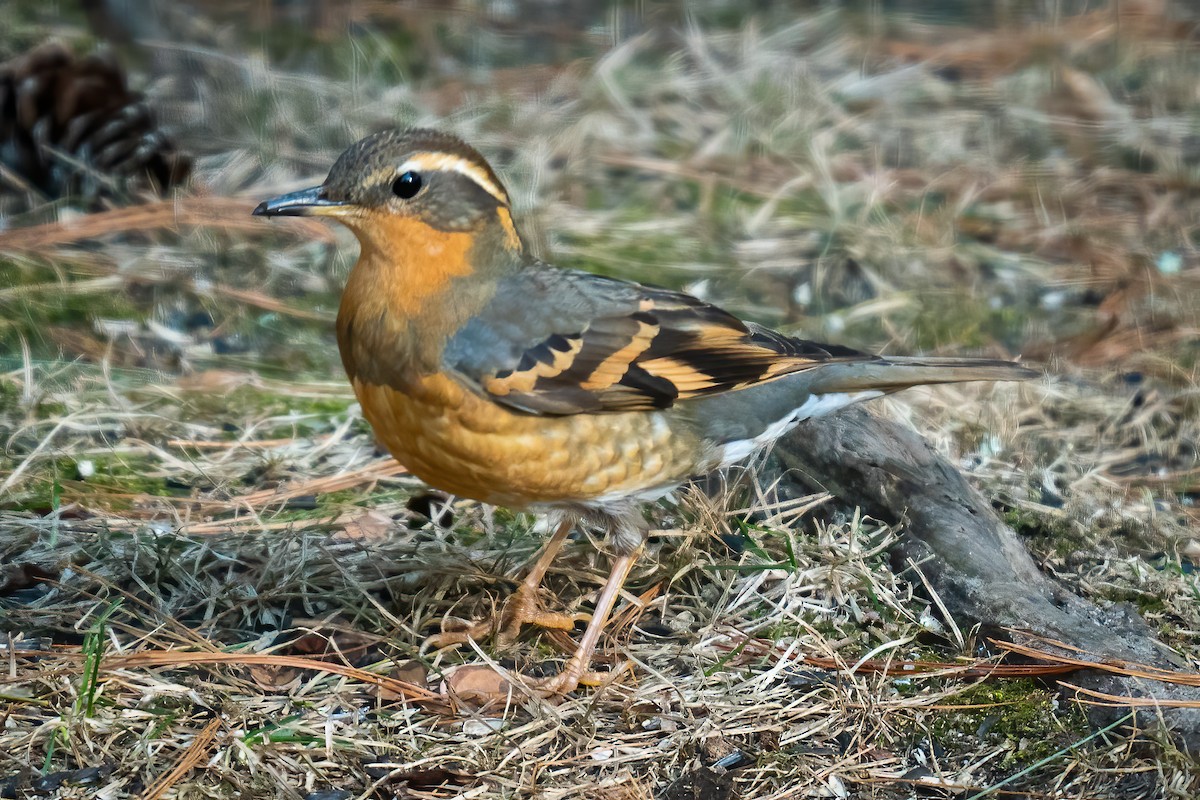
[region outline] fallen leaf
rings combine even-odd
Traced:
[[[480,706],[504,701],[514,692],[519,692],[518,688],[514,686],[494,669],[486,665],[465,665],[457,669],[445,679],[442,691],[458,701]]]
[[[389,677],[411,684],[419,686],[428,686],[428,670],[424,664],[414,659],[398,663],[389,673]],[[377,690],[377,696],[384,701],[395,701],[408,699],[403,695],[399,694],[384,686],[379,686]]]
[[[257,686],[265,691],[276,692],[286,691],[293,688],[299,684],[300,671],[290,667],[274,665],[256,665],[249,667],[248,672],[251,678]]]
[[[344,516],[337,521],[342,527],[330,535],[331,542],[356,542],[366,544],[378,543],[386,541],[396,524],[389,515],[373,510],[364,512],[353,512]]]

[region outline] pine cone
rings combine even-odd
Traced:
[[[80,195],[91,200],[115,195],[144,186],[163,194],[187,178],[192,161],[157,129],[154,116],[141,94],[128,90],[123,72],[110,56],[97,54],[78,58],[62,45],[52,41],[0,65],[0,183],[0,189],[27,191],[31,186],[49,196]]]

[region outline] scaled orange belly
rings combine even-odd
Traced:
[[[386,448],[415,475],[437,489],[493,504],[519,507],[542,504],[575,503],[613,499],[676,484],[693,474],[699,442],[688,431],[672,430],[668,416],[658,413],[581,414],[557,417],[529,415],[507,409],[469,391],[446,375],[430,375],[413,382],[407,392],[354,380],[354,388],[365,416]]]

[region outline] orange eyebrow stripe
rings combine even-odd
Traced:
[[[439,152],[418,153],[397,168],[400,173],[410,170],[425,171],[442,171],[453,172],[464,176],[476,183],[482,189],[506,206],[509,204],[509,198],[502,185],[492,178],[488,168],[462,156]]]
[[[521,241],[510,212],[508,208],[503,206],[497,209],[497,213],[500,223],[506,234],[506,243],[511,250],[521,250]]]

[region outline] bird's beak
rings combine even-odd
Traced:
[[[260,203],[253,211],[253,215],[270,217],[279,216],[341,216],[354,207],[351,203],[334,201],[324,197],[324,186],[318,186],[278,196]]]

